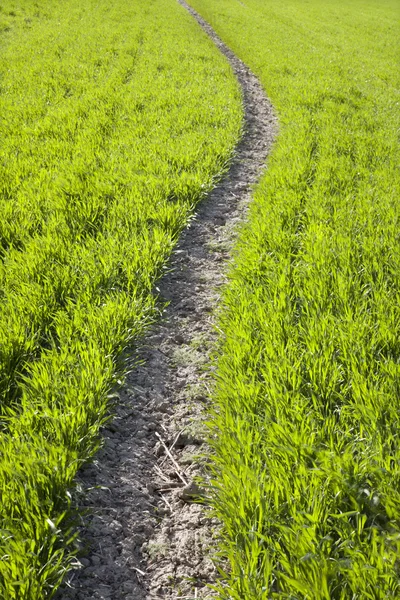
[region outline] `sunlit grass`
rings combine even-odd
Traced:
[[[71,563],[74,550],[69,494],[77,468],[99,447],[99,430],[109,414],[111,391],[128,366],[127,351],[157,315],[152,289],[190,212],[225,168],[241,129],[241,100],[238,86],[227,63],[181,7],[173,0],[140,1],[68,0],[61,1],[5,0],[0,9],[0,364],[0,596],[8,600],[50,598]]]
[[[339,599],[396,598],[400,596],[400,466],[399,423],[400,393],[400,278],[399,131],[398,8],[395,2],[342,1],[210,0],[194,0],[190,3],[215,27],[220,36],[257,72],[277,111],[281,129],[266,174],[255,194],[250,223],[243,228],[221,319],[224,337],[221,341],[214,420],[216,508],[224,523],[224,555],[231,565],[220,597],[240,600],[280,598]]]

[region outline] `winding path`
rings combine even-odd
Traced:
[[[196,456],[205,452],[202,426],[211,377],[204,368],[215,340],[213,317],[219,301],[219,289],[223,284],[237,225],[244,218],[253,186],[260,178],[277,128],[275,116],[258,80],[244,64],[226,47],[207,23],[182,0],[177,0],[191,13],[229,61],[242,88],[245,111],[245,131],[229,171],[224,179],[201,204],[195,217],[182,236],[171,260],[171,270],[158,284],[161,296],[170,302],[162,321],[150,330],[140,357],[143,364],[128,375],[113,422],[105,430],[105,444],[94,462],[79,473],[82,490],[82,507],[90,510],[82,522],[80,536],[88,546],[88,557],[81,559],[83,567],[75,571],[57,597],[63,600],[139,600],[212,598],[206,585],[215,581],[216,573],[210,558],[218,524],[210,517],[208,509],[193,502],[192,495],[197,490],[192,478],[201,473],[202,465]]]

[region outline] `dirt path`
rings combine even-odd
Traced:
[[[210,558],[218,524],[213,521],[206,508],[194,503],[191,494],[197,490],[192,478],[202,473],[202,464],[196,457],[206,451],[203,438],[203,422],[211,375],[204,368],[215,339],[213,315],[218,306],[220,288],[223,283],[237,224],[244,218],[252,187],[260,177],[276,130],[276,119],[258,81],[245,65],[220,41],[211,28],[185,2],[181,1],[228,59],[242,87],[245,107],[245,134],[237,149],[236,158],[224,180],[199,207],[196,217],[183,234],[171,261],[172,271],[159,282],[161,296],[170,301],[164,320],[149,333],[141,357],[145,363],[128,376],[115,419],[105,431],[105,444],[94,463],[80,473],[80,482],[83,489],[101,487],[83,494],[84,507],[91,511],[82,524],[81,537],[88,546],[88,555],[82,561],[82,568],[74,572],[67,587],[60,591],[59,598],[63,600],[107,599],[114,600],[188,599],[213,597],[206,585],[215,581],[216,573]]]

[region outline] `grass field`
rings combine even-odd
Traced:
[[[96,0],[3,0],[0,11],[0,411],[0,598],[32,600],[51,597],[74,557],[74,532],[70,508],[74,476],[82,462],[93,455],[99,443],[99,430],[108,416],[114,387],[128,365],[125,350],[131,347],[158,312],[152,289],[190,212],[225,168],[240,133],[242,115],[240,91],[228,65],[186,12],[173,0],[131,2]]]
[[[279,116],[280,132],[265,176],[256,191],[249,224],[242,229],[221,318],[223,337],[219,351],[215,413],[213,417],[215,507],[225,526],[222,554],[230,563],[219,597],[229,599],[374,599],[400,597],[400,455],[399,432],[400,384],[400,301],[399,68],[398,7],[397,2],[368,0],[242,0],[191,0],[191,5],[212,24],[224,41],[258,74]]]

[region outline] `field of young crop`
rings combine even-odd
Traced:
[[[292,599],[371,599],[400,597],[400,452],[399,433],[400,385],[400,297],[399,72],[398,3],[372,0],[191,0],[190,4],[213,26],[219,35],[260,78],[278,114],[281,129],[265,176],[256,191],[250,221],[242,230],[220,323],[224,336],[219,350],[214,432],[215,507],[224,524],[224,555],[230,563],[219,597],[231,600]]]
[[[258,75],[279,116],[280,130],[267,170],[255,193],[248,223],[242,226],[220,316],[215,403],[212,420],[214,507],[223,524],[222,565],[228,566],[217,592],[225,600],[307,599],[312,600],[356,600],[400,597],[400,147],[398,6],[395,0],[190,0],[238,56]],[[227,63],[176,0],[2,0],[0,12],[0,595],[7,600],[36,600],[52,597],[75,557],[73,494],[76,471],[100,446],[100,430],[109,417],[114,391],[132,362],[139,338],[161,310],[152,292],[177,239],[197,203],[226,168],[241,131],[242,111],[240,89]]]
[[[74,557],[74,531],[69,508],[74,477],[79,466],[94,453],[99,443],[99,430],[107,418],[113,389],[129,364],[125,354],[158,311],[151,290],[193,208],[225,168],[240,133],[242,113],[240,89],[228,65],[203,32],[174,0],[135,1],[115,0],[3,0],[0,10],[0,498],[0,598],[33,600],[51,596]]]

